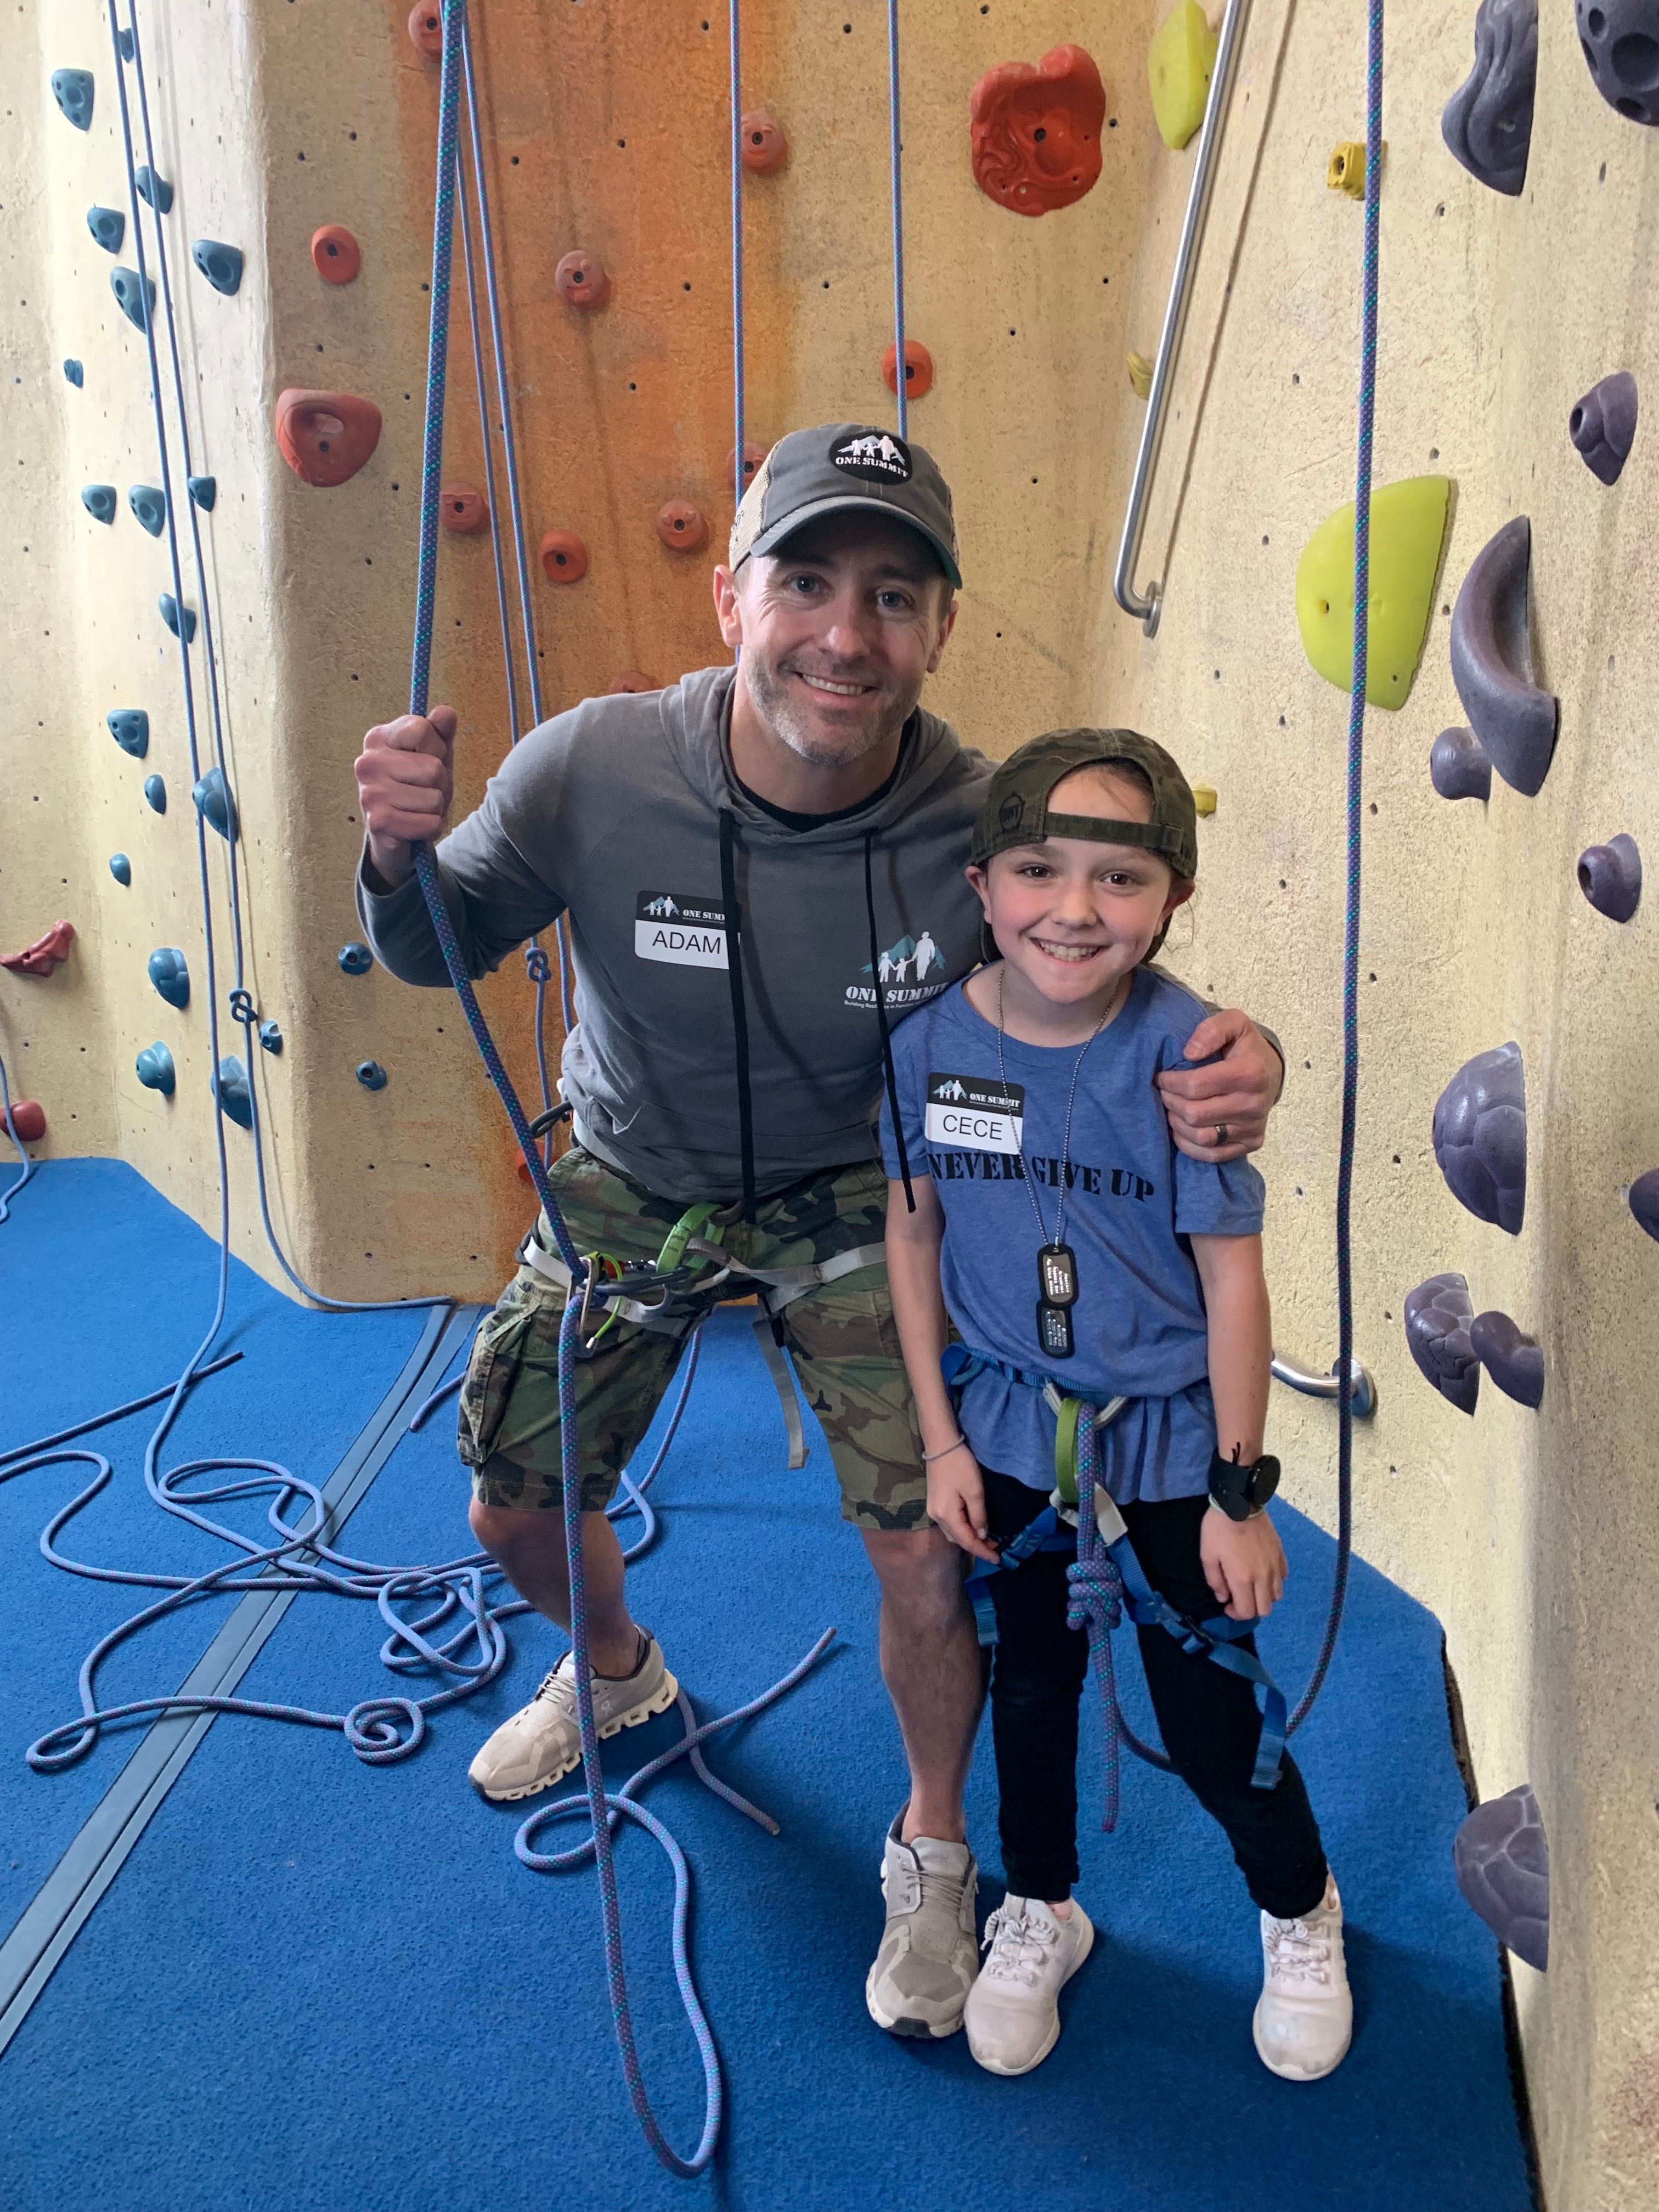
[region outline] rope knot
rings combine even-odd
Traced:
[[[551,978],[551,968],[547,954],[539,945],[532,945],[526,948],[525,955],[526,977],[538,986],[548,984]]]
[[[229,993],[229,1011],[233,1018],[245,1026],[250,1026],[258,1019],[251,994],[245,988],[238,987]]]

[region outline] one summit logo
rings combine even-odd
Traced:
[[[909,481],[913,472],[910,453],[904,441],[888,434],[871,432],[843,439],[832,447],[830,458],[834,466],[846,474],[880,482],[896,483]]]

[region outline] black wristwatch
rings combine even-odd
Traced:
[[[1245,1522],[1262,1510],[1279,1486],[1281,1468],[1276,1457],[1265,1454],[1251,1465],[1241,1465],[1237,1459],[1224,1459],[1218,1452],[1212,1454],[1208,1481],[1209,1501],[1236,1522]]]

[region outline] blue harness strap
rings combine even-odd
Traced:
[[[1177,1610],[1149,1582],[1118,1516],[1119,1535],[1108,1540],[1097,1514],[1099,1424],[1093,1406],[1073,1398],[1063,1401],[1073,1418],[1061,1420],[1062,1431],[1075,1437],[1077,1524],[1060,1519],[1060,1492],[1003,1550],[996,1564],[976,1562],[965,1583],[981,1646],[994,1646],[999,1638],[991,1579],[1043,1552],[1069,1554],[1067,1626],[1089,1636],[1091,1658],[1102,1695],[1106,1739],[1104,1828],[1115,1828],[1119,1801],[1118,1747],[1120,1736],[1140,1748],[1125,1726],[1117,1698],[1109,1637],[1126,1615],[1138,1627],[1160,1626],[1189,1653],[1202,1656],[1263,1691],[1261,1728],[1250,1786],[1271,1790],[1279,1779],[1287,1730],[1287,1702],[1258,1655],[1238,1648],[1259,1624],[1218,1614],[1199,1622]],[[959,1344],[948,1346],[940,1362],[947,1388],[957,1404],[966,1384],[977,1373],[994,1370],[1015,1382],[1064,1397],[1054,1379],[970,1351]]]

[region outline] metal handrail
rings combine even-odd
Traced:
[[[1317,1398],[1335,1401],[1340,1396],[1340,1363],[1334,1365],[1328,1376],[1316,1374],[1300,1369],[1275,1353],[1271,1360],[1271,1372],[1273,1378],[1301,1394]],[[1355,1357],[1350,1360],[1350,1406],[1353,1418],[1364,1419],[1374,1414],[1376,1406],[1376,1392],[1373,1377]]]
[[[1198,256],[1212,191],[1216,160],[1231,101],[1250,0],[1227,0],[1168,304],[1161,332],[1114,580],[1114,596],[1124,612],[1141,620],[1147,636],[1157,635],[1164,586],[1160,581],[1150,582],[1143,599],[1133,581],[1141,548],[1151,486],[1161,446],[1169,397],[1183,334]]]

